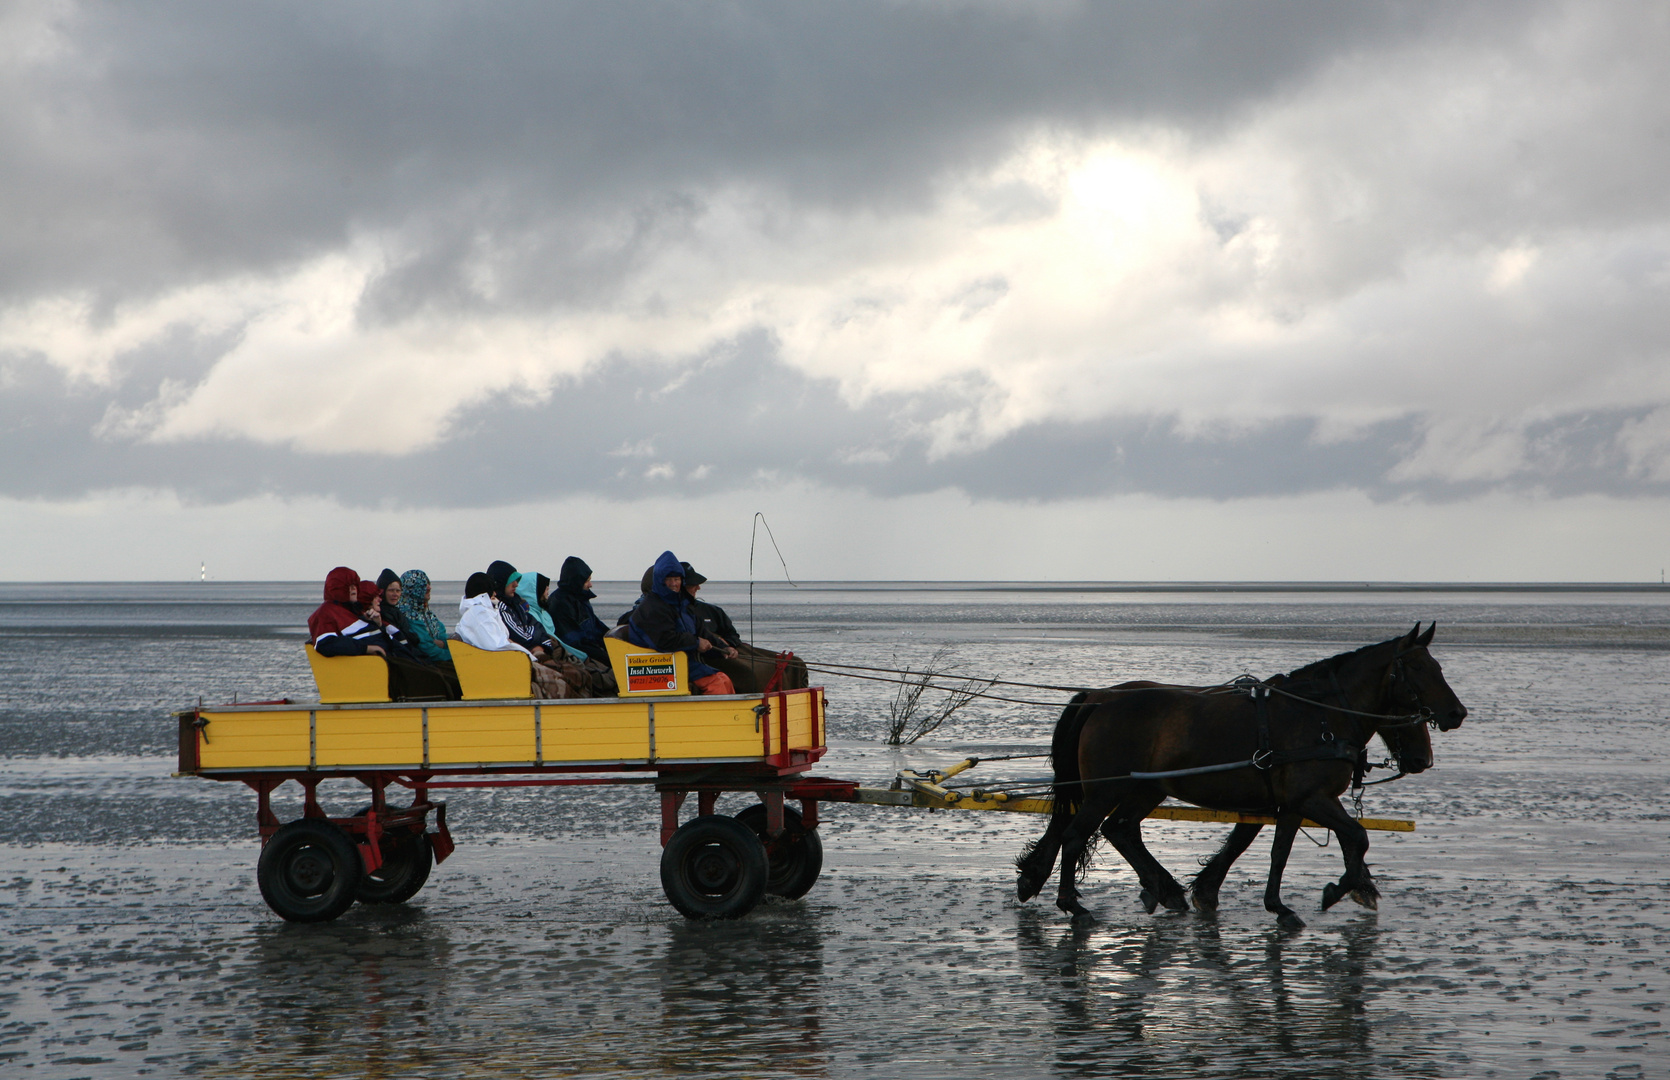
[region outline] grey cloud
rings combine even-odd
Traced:
[[[1633,476],[1617,433],[1648,409],[1575,413],[1540,421],[1526,429],[1526,461],[1508,477],[1488,482],[1394,481],[1387,477],[1421,441],[1421,417],[1411,416],[1375,425],[1348,439],[1320,443],[1314,420],[1292,419],[1241,431],[1188,435],[1171,416],[1025,426],[978,450],[933,459],[921,426],[969,403],[964,396],[879,397],[857,406],[842,403],[832,383],[811,379],[778,362],[769,339],[755,335],[697,361],[675,366],[621,361],[563,385],[542,405],[504,398],[465,413],[446,442],[411,456],[312,455],[235,440],[156,445],[91,435],[113,399],[109,392],[74,391],[43,364],[12,364],[0,403],[0,451],[10,466],[0,478],[0,494],[56,500],[126,486],[170,488],[190,500],[222,502],[260,494],[329,496],[351,506],[492,506],[581,493],[619,500],[803,481],[896,497],[956,487],[977,499],[1032,502],[1132,493],[1224,499],[1356,488],[1379,498],[1461,499],[1492,489],[1552,494],[1670,494],[1670,484]]]
[[[0,299],[83,289],[108,301],[192,280],[280,268],[369,230],[397,233],[402,263],[368,308],[368,317],[392,317],[419,305],[473,303],[458,266],[484,244],[510,260],[501,304],[578,302],[648,235],[672,228],[704,190],[739,179],[785,192],[799,205],[897,207],[925,201],[945,172],[992,158],[1038,124],[1089,130],[1139,122],[1211,130],[1300,82],[1329,60],[1466,24],[1460,6],[1218,3],[781,5],[748,3],[621,3],[602,4],[361,4],[336,7],[202,3],[77,8],[64,24],[69,49],[56,59],[13,65],[0,106],[0,177],[9,211],[0,227]],[[601,218],[634,223],[612,257],[572,259]]]

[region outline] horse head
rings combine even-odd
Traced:
[[[1428,724],[1446,732],[1460,726],[1468,711],[1444,678],[1441,666],[1428,650],[1436,628],[1435,622],[1423,633],[1418,622],[1409,633],[1394,643],[1393,659],[1386,672],[1385,699],[1391,709],[1409,713],[1416,718],[1399,723],[1380,725],[1380,734],[1397,759],[1402,772],[1417,773],[1430,767],[1434,759]]]

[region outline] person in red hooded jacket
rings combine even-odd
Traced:
[[[360,576],[350,568],[339,566],[330,571],[325,580],[322,603],[308,619],[309,641],[322,657],[371,654],[386,656],[387,651],[378,639],[377,629],[363,617],[358,595]]]
[[[396,700],[458,700],[462,694],[455,678],[440,669],[417,663],[406,656],[404,647],[383,626],[376,610],[381,597],[374,582],[361,581],[352,569],[338,566],[327,575],[323,603],[308,619],[310,642],[322,657],[376,655],[385,659],[389,672],[389,698]]]

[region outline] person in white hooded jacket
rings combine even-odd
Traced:
[[[456,629],[457,637],[467,644],[486,651],[520,651],[530,658],[533,693],[541,699],[558,699],[576,696],[559,672],[543,665],[533,653],[511,640],[497,602],[489,592],[490,582],[486,575],[480,572],[471,575],[466,584],[465,595],[459,604],[460,618]]]

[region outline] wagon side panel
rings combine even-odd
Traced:
[[[304,709],[254,712],[219,712],[204,710],[200,715],[206,721],[199,736],[199,764],[202,769],[233,769],[308,768],[310,764],[310,712]]]
[[[704,700],[697,698],[656,704],[656,757],[660,760],[740,759],[760,760],[765,754],[763,734],[761,717],[753,710],[759,699]]]
[[[547,763],[580,762],[630,762],[647,761],[651,758],[649,711],[648,703],[605,701],[596,703],[543,706],[541,718],[543,760]]]
[[[423,762],[423,716],[421,708],[404,709],[320,710],[316,716],[316,762],[319,767],[342,766],[392,765],[418,766]]]
[[[481,706],[464,708],[434,708],[429,711],[429,764],[440,765],[535,762],[536,755],[535,708],[531,705]]]

